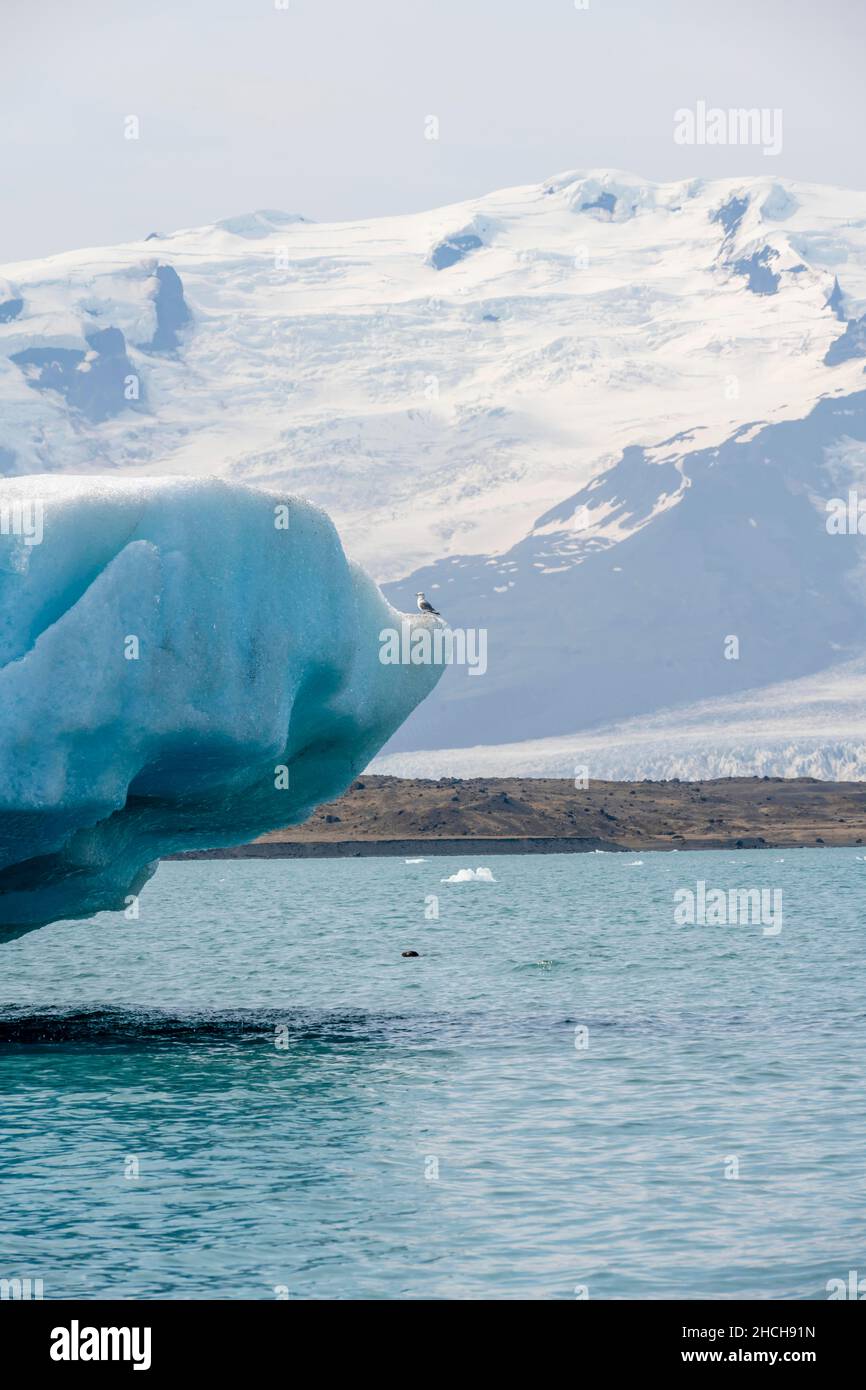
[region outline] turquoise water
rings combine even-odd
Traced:
[[[866,1098],[863,1081],[866,1010],[863,928],[866,865],[853,849],[685,854],[520,856],[483,859],[167,862],[141,896],[139,921],[104,914],[88,923],[53,925],[0,949],[0,1277],[43,1278],[45,1297],[490,1297],[573,1298],[580,1285],[593,1297],[826,1298],[826,1281],[866,1269]],[[703,879],[712,887],[764,887],[783,891],[783,930],[773,937],[757,926],[674,926],[673,892]],[[488,863],[497,881],[446,884],[441,879],[472,863]],[[426,895],[439,897],[439,920],[424,920]]]

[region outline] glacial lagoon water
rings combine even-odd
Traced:
[[[866,975],[863,970],[866,860],[854,849],[696,853],[337,860],[165,862],[141,897],[139,919],[104,913],[88,922],[53,925],[0,948],[0,1277],[42,1279],[45,1298],[576,1298],[826,1298],[828,1281],[866,1273]],[[674,894],[697,885],[780,890],[783,928],[769,935],[758,925],[676,925]],[[443,883],[442,879],[480,862],[496,880]]]

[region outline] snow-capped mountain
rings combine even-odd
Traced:
[[[591,729],[636,752],[613,762],[621,775],[641,776],[692,756],[639,725],[680,707],[692,741],[704,710],[711,740],[743,694],[771,687],[788,768],[808,753],[783,739],[803,679],[848,669],[866,650],[861,536],[828,533],[826,502],[866,483],[866,194],[766,178],[650,184],[624,173],[575,173],[425,214],[325,226],[288,213],[260,212],[201,228],[1,268],[0,292],[0,466],[4,472],[212,473],[307,495],[330,510],[349,550],[383,581],[391,601],[408,608],[423,588],[454,626],[488,630],[488,670],[482,679],[455,668],[396,736],[391,753],[443,749],[436,766],[466,770],[469,747],[516,745],[500,759],[503,771],[545,771],[543,741],[579,748]],[[816,738],[839,743],[838,770],[852,765],[848,706],[829,699]],[[772,772],[767,728],[746,720],[730,747]]]

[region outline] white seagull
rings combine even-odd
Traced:
[[[426,598],[423,592],[419,591],[416,596],[418,610],[423,613],[426,613],[437,616],[442,616],[429,602]]]

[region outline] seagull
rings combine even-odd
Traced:
[[[438,616],[442,616],[429,602],[426,598],[423,592],[419,591],[416,596],[417,600],[417,607],[420,612]]]

